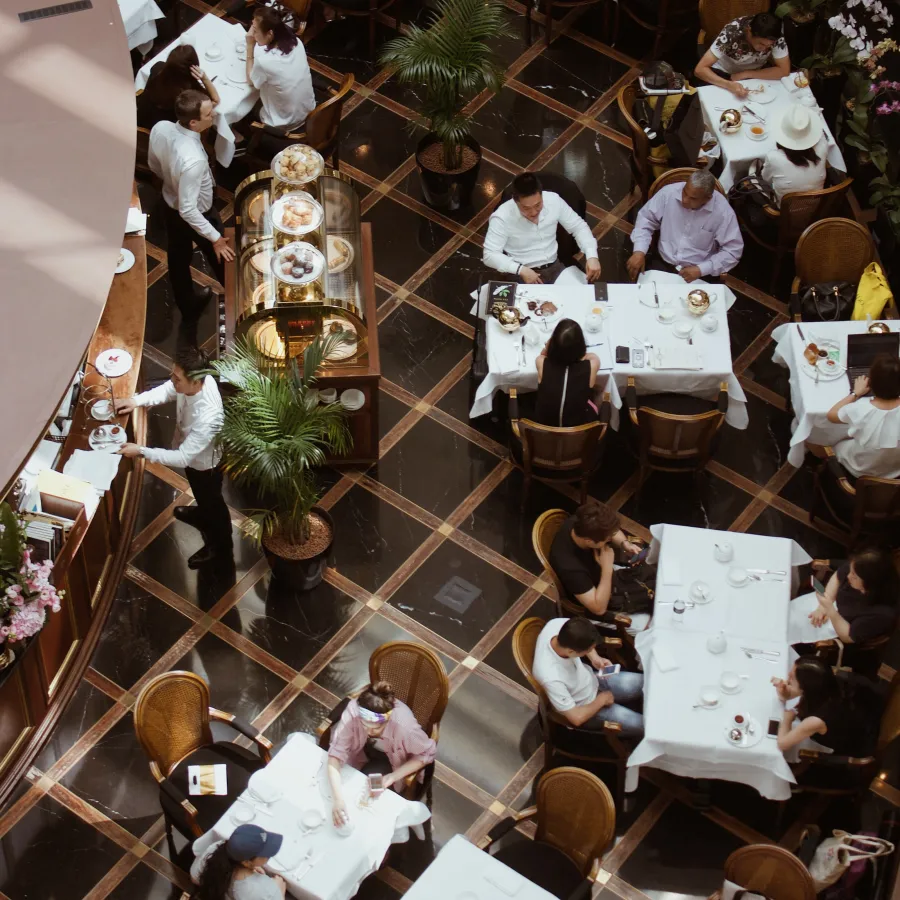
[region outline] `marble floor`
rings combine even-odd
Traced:
[[[321,587],[306,595],[276,590],[261,555],[240,537],[236,526],[254,499],[228,489],[235,530],[233,565],[191,572],[185,560],[199,545],[198,534],[172,517],[175,507],[192,501],[182,472],[148,465],[131,559],[93,662],[52,738],[0,816],[0,899],[175,898],[189,886],[183,840],[174,859],[167,848],[155,786],[134,734],[131,710],[143,683],[174,667],[198,672],[211,682],[213,704],[253,722],[278,747],[292,731],[312,731],[338,699],[365,682],[368,654],[383,642],[399,639],[425,642],[443,656],[452,692],[441,732],[434,795],[434,817],[428,840],[394,848],[385,867],[362,885],[363,900],[396,900],[452,834],[480,838],[509,810],[526,806],[542,762],[535,696],[516,669],[509,634],[523,616],[551,616],[554,608],[530,542],[531,523],[545,508],[575,506],[571,496],[538,484],[520,513],[521,474],[509,461],[501,422],[468,419],[472,327],[466,294],[480,256],[486,222],[504,187],[524,167],[563,173],[582,184],[607,281],[624,281],[636,196],[630,192],[629,144],[615,110],[615,92],[634,77],[650,42],[624,22],[615,50],[603,44],[600,9],[574,10],[557,21],[551,46],[527,41],[521,3],[504,0],[509,32],[497,47],[508,69],[502,91],[472,101],[476,136],[486,150],[473,207],[448,218],[424,206],[413,157],[416,91],[398,86],[367,57],[367,30],[357,19],[311,28],[307,49],[314,71],[333,82],[349,70],[358,78],[342,124],[342,169],[353,178],[374,231],[382,379],[380,462],[366,469],[322,472],[323,500],[337,526],[334,564]],[[771,330],[787,320],[784,285],[771,297],[767,259],[750,246],[729,282],[739,297],[729,316],[735,370],[748,396],[750,430],[724,429],[702,491],[675,475],[655,474],[637,505],[634,460],[623,437],[613,433],[590,493],[619,509],[628,528],[646,537],[648,525],[660,521],[792,537],[814,556],[838,555],[847,536],[833,524],[808,522],[812,474],[786,462],[791,420],[786,373],[772,362]],[[792,803],[778,831],[774,806],[738,785],[716,784],[710,809],[697,810],[683,783],[648,770],[637,792],[617,819],[617,841],[604,860],[603,900],[675,900],[707,897],[720,885],[722,864],[730,852],[746,842],[779,841],[789,846],[805,821],[855,828],[858,810]],[[165,239],[153,210],[159,198],[143,184],[144,209],[150,212],[149,307],[143,378],[148,386],[166,378],[179,336],[165,262]],[[483,597],[460,616],[434,599],[442,584],[462,570]],[[162,43],[212,8],[194,0],[176,4],[160,36]],[[218,176],[217,204],[227,222],[233,215],[231,190],[246,173],[239,162]],[[150,443],[165,445],[172,433],[171,409],[151,410]],[[199,324],[199,341],[214,346],[213,307]],[[690,57],[690,33],[669,55]],[[198,254],[194,279],[212,283]],[[379,25],[379,42],[393,32]]]

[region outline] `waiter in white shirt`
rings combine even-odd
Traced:
[[[221,232],[221,221],[213,205],[214,183],[207,156],[200,135],[212,125],[213,102],[201,91],[187,90],[178,95],[175,106],[177,122],[160,121],[150,132],[148,160],[150,169],[162,179],[166,218],[168,271],[174,297],[184,321],[196,321],[212,292],[208,289],[195,298],[190,271],[191,261],[195,243],[204,254],[220,284],[224,282],[224,263],[234,260],[234,254]]]
[[[597,252],[597,243],[587,223],[555,192],[543,191],[539,178],[534,173],[524,172],[517,176],[512,183],[512,199],[504,203],[491,215],[483,249],[483,263],[498,272],[517,276],[523,283],[554,283],[566,266],[558,260],[557,226],[561,225],[573,236],[585,257],[587,282],[592,283],[599,279],[601,268]]]
[[[173,441],[175,449],[168,450],[125,443],[118,452],[127,457],[143,456],[147,460],[168,466],[183,467],[197,506],[178,506],[173,512],[176,518],[199,529],[204,537],[204,546],[188,559],[189,568],[196,568],[214,559],[232,554],[232,537],[230,516],[222,494],[223,475],[219,466],[221,450],[216,439],[224,422],[224,411],[216,380],[202,372],[209,366],[204,353],[193,347],[183,347],[177,353],[170,380],[153,389],[116,402],[116,412],[128,413],[138,406],[155,406],[176,400],[176,429]]]

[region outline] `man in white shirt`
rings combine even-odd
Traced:
[[[127,443],[120,448],[119,454],[130,457],[142,456],[151,462],[184,469],[197,506],[178,506],[174,512],[176,518],[199,529],[204,537],[204,546],[188,559],[189,568],[195,568],[232,552],[232,536],[230,516],[222,494],[223,475],[219,466],[221,451],[217,439],[224,420],[223,405],[215,379],[202,373],[208,366],[208,361],[202,352],[193,347],[184,347],[177,352],[170,380],[159,386],[126,399],[116,400],[116,412],[127,413],[140,406],[155,406],[176,400],[176,429],[173,442],[175,449],[168,450]]]
[[[601,268],[597,252],[597,243],[587,223],[555,192],[543,191],[539,178],[534,173],[524,172],[516,177],[512,184],[512,199],[500,205],[490,218],[483,249],[483,263],[497,272],[518,277],[523,283],[553,283],[566,267],[558,259],[557,226],[561,225],[574,237],[586,260],[586,274],[589,284],[599,280]]]
[[[190,270],[195,243],[203,253],[220,283],[224,283],[224,263],[234,260],[234,254],[221,232],[221,221],[213,205],[214,182],[206,152],[202,145],[201,134],[212,125],[213,104],[207,95],[198,91],[188,90],[178,95],[175,106],[177,122],[160,121],[150,132],[148,159],[149,167],[162,180],[166,219],[168,273],[175,300],[185,321],[196,321],[211,293],[208,289],[195,299]]]
[[[601,731],[605,722],[616,722],[622,726],[621,736],[638,740],[644,736],[643,716],[634,707],[640,710],[643,693],[643,675],[627,671],[603,676],[597,672],[612,664],[595,650],[600,637],[595,625],[583,616],[569,619],[559,618],[549,620],[540,633],[536,644],[532,672],[545,691],[553,708],[573,726],[589,731]],[[590,668],[581,661],[583,657],[590,663]]]

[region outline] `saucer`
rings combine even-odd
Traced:
[[[729,584],[734,587],[743,587],[750,583],[751,580],[745,569],[738,567],[731,567],[726,576]],[[743,574],[743,578],[739,577]]]
[[[710,709],[717,709],[720,705],[719,688],[716,686],[709,685],[701,688],[695,702],[698,704],[698,708]],[[715,694],[715,701],[708,703],[704,701],[704,695]]]
[[[750,139],[756,141],[760,141],[765,140],[768,136],[768,132],[765,128],[760,134],[753,133],[752,127],[747,129],[747,133]]]
[[[689,595],[694,602],[699,605],[703,605],[712,601],[713,595],[707,583],[699,580],[692,583],[689,590]]]
[[[236,805],[229,815],[232,821],[238,824],[243,824],[251,822],[255,816],[255,811],[251,806],[242,804],[240,805]]]
[[[656,318],[659,323],[666,325],[670,325],[674,323],[676,318],[675,313],[671,313],[667,319],[662,313],[658,313]]]
[[[117,262],[115,269],[115,274],[121,274],[131,269],[135,262],[135,257],[132,251],[126,248],[121,248],[120,252],[122,257],[121,262]]]
[[[133,362],[133,356],[127,351],[119,349],[109,349],[99,354],[95,362],[95,366],[100,373],[108,377],[118,377],[125,374],[131,369]]]
[[[88,443],[92,450],[113,453],[117,452],[118,448],[128,441],[125,429],[120,426],[108,425],[101,425],[94,429],[88,436]],[[116,429],[115,433],[111,432],[112,427]]]
[[[343,407],[349,411],[361,409],[365,402],[365,396],[361,390],[351,388],[343,391],[340,395],[340,401]]]
[[[221,49],[217,44],[212,44],[204,53],[205,58],[210,61],[216,61],[222,58],[223,53]]]
[[[681,322],[674,325],[673,330],[673,335],[678,338],[685,340],[689,339],[691,336],[694,328],[688,323]]]
[[[324,816],[318,809],[310,809],[301,813],[299,821],[300,826],[306,831],[311,831],[316,829],[321,826],[324,821]]]
[[[729,672],[723,672],[720,677],[719,688],[723,693],[731,695],[739,694],[743,689],[743,679],[736,673],[728,671]],[[737,685],[733,688],[727,688],[723,685],[722,680],[726,675],[733,675],[737,680]]]
[[[752,734],[741,732],[740,737],[736,739],[732,736],[732,732],[738,729],[731,723],[726,726],[724,730],[725,739],[727,743],[735,747],[746,748],[754,746],[763,738],[764,731],[758,720],[747,715],[748,724],[754,729]]]

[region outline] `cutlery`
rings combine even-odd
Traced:
[[[688,338],[688,343],[689,345],[693,345],[693,341],[692,336]]]
[[[657,287],[655,280],[652,282],[654,291],[654,298],[656,307],[659,308],[660,305],[658,296]]]
[[[776,663],[779,661],[774,658],[757,654],[752,654],[746,650],[742,651],[748,659],[753,659],[765,661],[772,663]]]
[[[524,333],[521,338],[522,365],[523,369],[525,367],[526,363],[525,338]]]
[[[777,651],[755,648],[740,647],[743,651],[752,653],[778,657],[781,655],[780,651]]]
[[[798,323],[798,333],[801,339],[802,340],[806,340],[804,335],[802,329]]]
[[[786,576],[787,572],[780,570],[773,570],[763,569],[749,568],[745,570],[750,573],[754,573],[776,575]]]
[[[269,816],[273,816],[273,813],[268,810],[262,808],[257,805],[250,800],[242,797],[237,798],[252,808],[256,812]]]
[[[781,578],[777,578],[763,579],[760,574],[752,573],[748,572],[748,576],[752,581],[759,582],[764,582],[770,583],[775,582],[784,583],[785,579]]]

